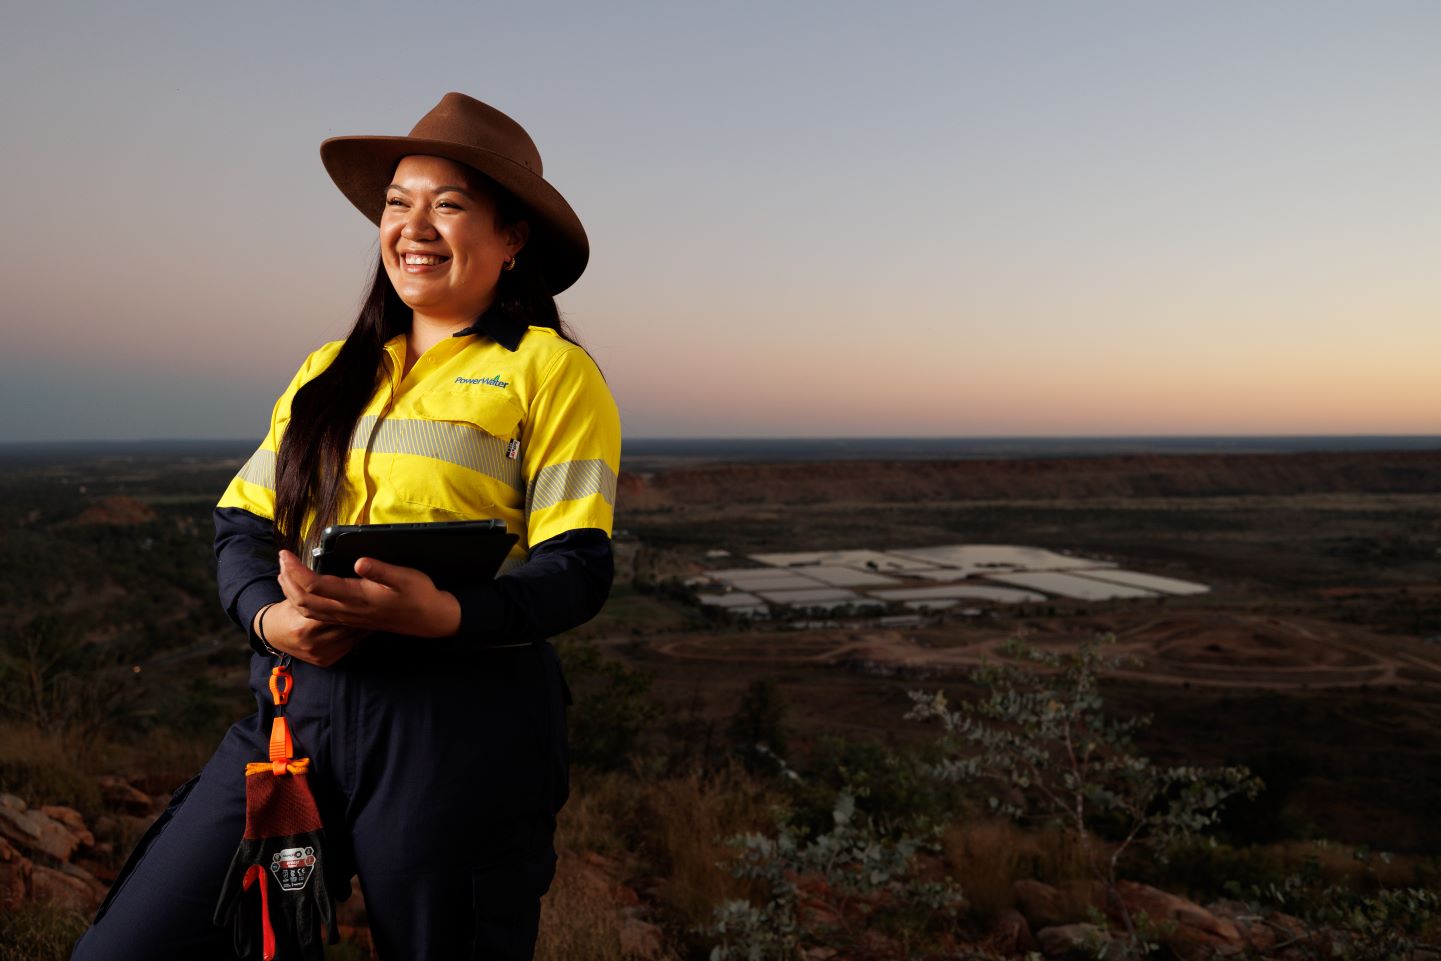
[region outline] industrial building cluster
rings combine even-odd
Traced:
[[[1112,562],[1075,556],[1034,547],[966,544],[880,551],[872,550],[754,554],[748,558],[762,566],[716,569],[688,579],[700,603],[722,609],[737,616],[763,618],[786,608],[834,613],[862,613],[899,604],[915,612],[934,612],[961,605],[1037,603],[1053,598],[1088,601],[1184,595],[1208,592],[1207,585],[1120,568]],[[714,561],[731,556],[726,551],[709,552]]]

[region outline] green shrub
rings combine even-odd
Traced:
[[[1353,852],[1364,873],[1362,883],[1356,886],[1330,881],[1316,856],[1310,856],[1300,869],[1280,881],[1263,884],[1227,883],[1228,893],[1258,906],[1269,906],[1301,919],[1305,927],[1292,946],[1293,954],[1305,961],[1411,961],[1422,953],[1436,954],[1435,939],[1441,935],[1441,900],[1436,891],[1419,887],[1387,888],[1375,881],[1374,860],[1389,861],[1388,854],[1374,855],[1364,849]]]
[[[629,667],[618,660],[605,657],[593,643],[565,639],[557,645],[574,699],[568,722],[569,751],[572,763],[600,770],[615,770],[628,764],[642,734],[651,728],[660,714],[660,706],[649,696],[653,678],[648,673]]]
[[[755,882],[760,897],[727,900],[717,907],[709,932],[715,942],[710,961],[756,961],[794,958],[802,945],[848,948],[860,947],[872,933],[881,932],[899,944],[904,956],[911,957],[930,939],[950,926],[961,892],[949,879],[923,880],[914,862],[926,843],[914,838],[885,839],[876,831],[874,822],[857,811],[854,796],[843,791],[835,796],[830,829],[810,836],[799,834],[785,818],[779,819],[774,837],[750,832],[733,838],[728,842],[740,853],[732,868],[734,876]]]
[[[794,806],[792,820],[808,831],[822,831],[830,822],[835,797],[842,789],[854,796],[858,808],[875,822],[878,830],[887,837],[928,833],[956,817],[956,787],[933,776],[931,766],[923,752],[912,749],[898,749],[896,745],[877,739],[855,739],[824,737],[816,743],[805,759],[804,778],[788,786]]]

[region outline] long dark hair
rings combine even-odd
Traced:
[[[354,325],[336,357],[325,370],[301,387],[292,398],[289,422],[277,453],[275,527],[278,546],[298,553],[307,536],[314,537],[337,517],[344,481],[346,460],[357,420],[381,382],[385,342],[411,329],[412,311],[397,295],[381,258],[377,255],[376,271]],[[561,318],[537,257],[521,250],[513,270],[501,271],[493,303],[477,321],[491,330],[524,330],[527,325],[547,326],[572,343],[576,340]],[[513,197],[475,170],[468,170],[475,185],[489,185],[494,198],[498,225],[507,226],[526,219],[526,211]],[[545,239],[537,236],[534,222],[528,249],[539,251]]]

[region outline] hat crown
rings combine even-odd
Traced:
[[[417,123],[410,133],[411,138],[448,142],[492,152],[523,166],[538,176],[544,176],[541,159],[535,144],[520,125],[500,111],[464,94],[452,92],[446,94],[439,103]]]
[[[451,92],[419,120],[409,136],[368,135],[327,138],[320,146],[321,159],[338,188],[373,224],[380,225],[386,209],[385,196],[398,162],[405,156],[422,155],[435,156],[472,167],[516,200],[531,227],[525,261],[543,266],[545,283],[553,295],[569,287],[582,274],[589,257],[589,243],[584,228],[564,197],[543,178],[540,152],[522,127],[503,112],[461,93]]]

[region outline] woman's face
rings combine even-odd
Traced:
[[[464,166],[436,156],[413,155],[402,158],[388,187],[380,227],[380,254],[390,280],[402,301],[412,308],[418,318],[461,326],[470,324],[491,304],[502,265],[521,249],[527,236],[527,224],[499,225],[493,196],[488,186],[475,181]]]

